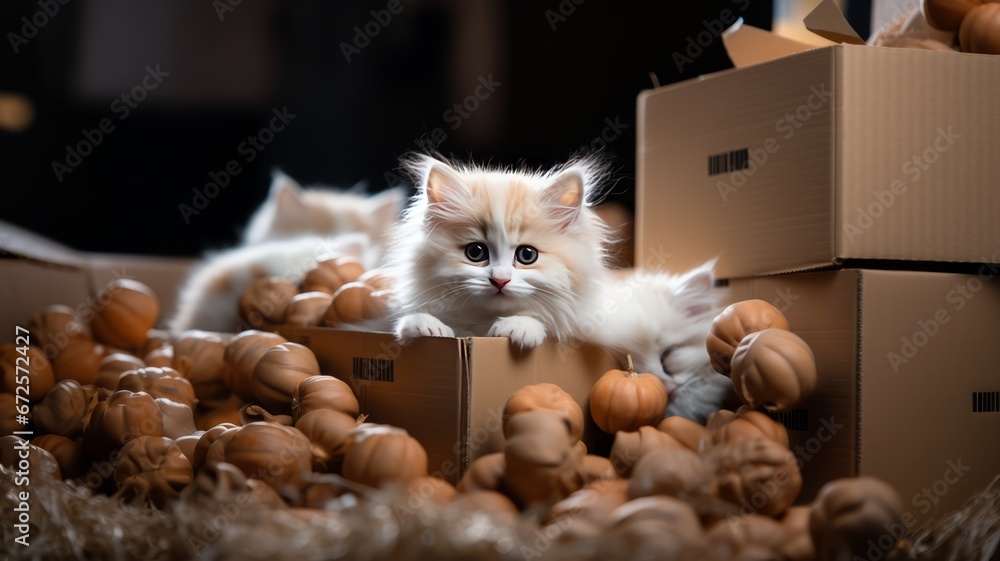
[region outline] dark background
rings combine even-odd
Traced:
[[[138,3],[121,0],[69,0],[52,16],[14,54],[9,33],[23,34],[24,21],[43,9],[37,0],[5,0],[0,6],[0,28],[6,39],[0,47],[0,92],[24,94],[34,106],[34,121],[22,132],[0,129],[0,217],[82,250],[187,256],[235,243],[244,222],[265,197],[273,168],[279,168],[306,185],[320,184],[380,191],[401,181],[397,160],[409,150],[435,148],[446,156],[501,164],[551,166],[580,151],[600,150],[613,162],[616,181],[611,199],[633,206],[636,94],[653,86],[651,74],[663,85],[732,67],[717,37],[680,70],[673,57],[728,10],[756,26],[770,28],[771,2],[718,0],[699,2],[523,1],[403,0],[387,24],[370,23],[390,2],[304,1]],[[233,159],[242,170],[187,223],[178,210]],[[269,123],[273,109],[285,108],[296,117],[251,163],[238,147]],[[124,119],[111,103],[141,83],[147,67],[157,65],[169,75]],[[66,162],[68,146],[76,146],[107,117],[116,126],[59,182],[52,162]],[[459,123],[457,113],[445,113],[468,98],[489,77],[500,85]],[[353,43],[358,49],[347,62],[343,45]],[[378,35],[354,39],[366,25]]]

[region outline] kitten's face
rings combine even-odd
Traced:
[[[483,322],[511,315],[532,315],[548,326],[566,332],[580,293],[591,289],[586,285],[603,263],[603,232],[595,215],[584,206],[585,190],[583,174],[573,168],[558,174],[540,175],[472,170],[459,171],[437,161],[429,170],[422,192],[406,220],[419,226],[419,233],[411,233],[412,240],[403,240],[416,263],[407,267],[410,277],[403,288],[416,302],[405,303],[440,317],[446,324]]]
[[[578,268],[592,262],[590,258],[578,258],[578,254],[594,252],[589,245],[567,234],[567,215],[579,212],[582,195],[582,185],[556,185],[551,192],[520,180],[498,175],[475,178],[463,178],[457,175],[439,180],[461,182],[454,192],[443,192],[451,187],[438,185],[437,199],[427,217],[428,247],[424,259],[435,263],[436,276],[444,280],[459,295],[465,295],[461,305],[496,316],[563,301],[572,294],[575,278],[584,273]],[[564,205],[557,200],[561,194],[570,205]]]

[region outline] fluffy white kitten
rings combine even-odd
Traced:
[[[263,276],[280,276],[297,283],[324,254],[339,253],[357,257],[368,269],[377,265],[386,241],[384,234],[391,229],[403,207],[405,197],[401,189],[394,189],[369,197],[327,189],[304,189],[285,174],[276,173],[267,199],[250,220],[241,245],[235,248],[207,255],[188,278],[181,290],[177,311],[169,323],[170,330],[176,333],[189,329],[229,332],[237,329],[238,298],[254,280]]]
[[[703,423],[708,414],[720,409],[733,394],[730,380],[712,370],[706,348],[706,338],[713,320],[720,311],[717,292],[714,287],[714,260],[683,274],[672,274],[639,269],[615,272],[605,287],[605,303],[600,312],[590,314],[586,340],[604,347],[618,354],[631,354],[637,370],[655,374],[663,380],[669,394],[667,415],[678,415]]]
[[[607,227],[586,204],[599,173],[594,164],[579,160],[547,172],[495,170],[471,166],[453,166],[429,157],[417,157],[410,166],[420,188],[398,227],[387,261],[394,278],[395,297],[392,302],[396,336],[403,341],[423,336],[506,336],[521,347],[535,347],[549,336],[565,342],[579,335],[576,313],[591,306],[600,293],[608,235]]]

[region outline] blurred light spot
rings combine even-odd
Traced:
[[[5,92],[0,92],[0,129],[5,129],[15,133],[23,132],[34,120],[34,109],[33,105],[29,99],[23,95]]]

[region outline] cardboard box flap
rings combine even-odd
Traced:
[[[0,221],[0,254],[8,254],[12,256],[50,264],[82,269],[85,260],[76,252],[70,248],[10,223]]]
[[[833,0],[822,0],[819,5],[804,18],[803,22],[808,30],[813,33],[836,43],[844,43],[860,45],[866,44],[850,25],[844,16],[841,10]]]
[[[741,68],[769,61],[816,48],[815,46],[779,36],[766,30],[745,24],[741,18],[733,26],[723,32],[722,38],[725,49],[735,68]]]
[[[736,68],[740,68],[773,60],[817,48],[817,46],[790,39],[760,28],[744,24],[742,18],[722,34],[723,43],[729,57]],[[833,42],[860,45],[866,44],[847,21],[841,10],[833,0],[824,0],[803,19],[806,29],[818,36]]]

